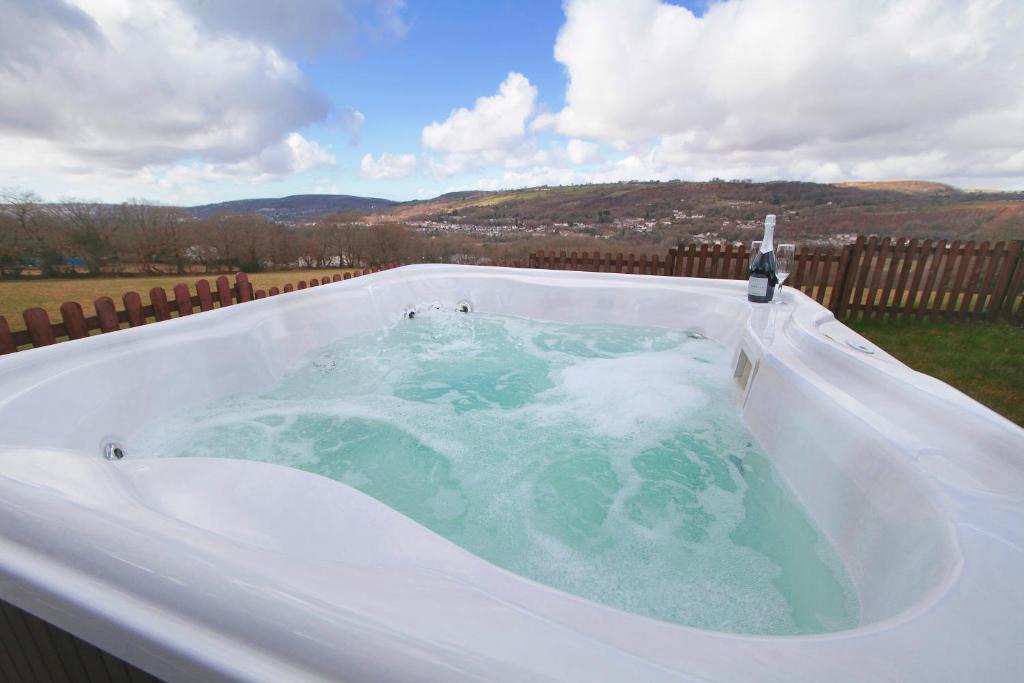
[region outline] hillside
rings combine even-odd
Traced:
[[[465,233],[487,241],[507,241],[523,238],[576,236],[639,243],[701,239],[747,240],[758,231],[765,213],[779,214],[779,237],[821,241],[850,240],[854,234],[884,234],[925,238],[1024,239],[1024,193],[962,191],[949,185],[923,181],[891,181],[821,184],[802,182],[766,182],[731,181],[671,182],[628,182],[571,186],[540,187],[505,191],[453,191],[428,200],[397,202],[378,198],[343,195],[310,195],[229,201],[186,209],[197,219],[222,214],[260,214],[275,222],[297,224],[338,213],[365,216],[370,223],[405,223],[429,234]]]
[[[275,222],[289,222],[307,219],[311,219],[331,213],[356,211],[361,212],[371,212],[385,209],[396,202],[386,199],[345,195],[310,194],[289,196],[281,198],[262,198],[228,201],[192,207],[185,209],[196,218],[207,218],[221,214],[260,214]]]
[[[901,235],[916,237],[1000,239],[1024,238],[1024,193],[963,192],[949,185],[919,181],[831,184],[796,182],[669,182],[640,182],[532,188],[512,191],[452,193],[429,200],[395,204],[371,216],[374,222],[403,222],[441,231],[468,231],[495,237],[520,233],[543,235],[580,233],[611,239],[639,239],[656,242],[698,236],[705,238],[748,239],[767,213],[779,214],[779,236],[807,238],[846,238],[855,233]]]
[[[933,194],[937,193],[952,194],[959,193],[958,188],[942,183],[923,181],[901,180],[903,181],[868,181],[837,183],[836,187],[843,187],[867,190],[878,190],[898,192],[913,194]]]

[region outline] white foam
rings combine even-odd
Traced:
[[[757,457],[732,400],[728,351],[713,342],[666,329],[542,323],[514,318],[427,309],[383,332],[356,335],[312,355],[263,396],[240,396],[150,424],[131,437],[131,453],[157,456],[212,455],[267,460],[332,476],[375,496],[486,559],[543,582],[632,611],[706,628],[765,633],[791,633],[818,629],[808,615],[795,615],[777,584],[781,569],[775,560],[732,539],[746,519],[749,496],[786,497],[786,491],[748,485],[734,463]],[[826,543],[812,536],[805,554],[813,562],[835,562]]]
[[[693,376],[702,373],[702,366],[678,351],[646,353],[615,358],[602,358],[583,360],[556,372],[556,388],[550,391],[556,396],[540,396],[572,412],[574,417],[596,433],[615,438],[626,438],[648,430],[660,431],[684,422],[687,417],[708,404],[710,399],[706,392],[692,383]]]

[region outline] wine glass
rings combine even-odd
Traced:
[[[748,267],[753,264],[753,260],[759,251],[763,241],[761,240],[756,240],[751,242],[751,250],[750,248]]]
[[[782,304],[782,290],[783,284],[790,273],[795,257],[795,244],[780,244],[775,248],[776,272],[779,281],[777,291],[772,303]]]

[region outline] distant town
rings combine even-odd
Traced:
[[[708,182],[625,182],[599,185],[549,186],[496,192],[455,192],[428,200],[405,202],[345,195],[302,195],[280,198],[239,200],[195,207],[169,207],[134,201],[116,205],[81,201],[45,202],[30,191],[8,192],[0,203],[0,278],[114,274],[276,270],[303,267],[362,267],[391,262],[489,263],[496,259],[522,259],[538,249],[611,253],[663,253],[668,246],[696,242],[713,244],[748,243],[760,237],[765,214],[778,215],[777,238],[809,246],[843,245],[867,234],[943,239],[1007,240],[1024,238],[1024,193],[964,192],[947,185],[919,182],[870,183],[837,185],[791,182],[714,181]]]

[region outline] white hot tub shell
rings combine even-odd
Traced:
[[[799,293],[786,289],[784,306],[747,304],[744,282],[592,273],[449,266],[411,266],[246,304],[0,358],[0,597],[166,680],[338,680],[907,681],[1018,680],[1024,668],[1024,464],[1024,430],[932,377],[916,373],[840,324],[826,309]],[[295,362],[331,341],[392,324],[410,303],[466,300],[478,311],[565,322],[616,323],[695,329],[735,350],[738,401],[747,425],[844,563],[860,601],[859,627],[838,633],[782,637],[724,634],[648,619],[555,590],[495,567],[345,484],[302,471],[246,460],[132,458],[132,435],[138,426],[176,409],[270,386]],[[101,451],[111,440],[126,444],[127,458],[108,462]]]

